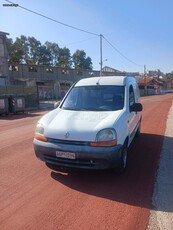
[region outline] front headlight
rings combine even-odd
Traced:
[[[104,129],[98,132],[96,136],[96,140],[95,142],[91,142],[90,145],[95,147],[99,146],[97,147],[102,146],[113,146],[117,144],[117,138],[116,131],[114,129],[108,128],[109,129]]]
[[[40,141],[46,142],[47,140],[47,139],[44,135],[44,126],[42,124],[38,123],[35,130],[35,139],[39,140]]]
[[[43,135],[44,133],[44,126],[42,124],[38,123],[35,130],[35,133],[38,133]]]

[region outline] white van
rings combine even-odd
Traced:
[[[139,92],[137,83],[135,77],[113,76],[110,77],[106,76],[104,77],[93,77],[80,80],[71,87],[58,107],[45,115],[40,119],[36,127],[34,141],[34,147],[36,155],[38,158],[46,162],[49,167],[58,166],[68,168],[103,169],[111,168],[116,169],[121,172],[127,167],[127,150],[135,135],[140,133],[141,117],[142,106],[139,102]]]

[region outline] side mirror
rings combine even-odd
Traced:
[[[135,103],[131,106],[130,107],[130,111],[133,112],[141,112],[143,109],[143,107],[141,103]]]

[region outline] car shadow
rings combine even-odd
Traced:
[[[129,157],[128,166],[126,170],[123,174],[119,175],[109,170],[89,171],[91,170],[73,170],[51,171],[51,177],[55,180],[75,190],[91,195],[135,206],[143,207],[149,209],[156,209],[156,207],[152,207],[152,196],[154,189],[160,154],[162,147],[163,140],[173,143],[173,138],[162,136],[158,135],[142,133],[140,137],[135,139],[129,149]],[[165,205],[161,205],[157,207],[160,211],[173,212],[173,202],[166,201]],[[173,194],[173,185],[171,190],[169,194]]]

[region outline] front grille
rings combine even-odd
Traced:
[[[88,146],[89,144],[89,142],[79,141],[64,140],[55,139],[51,138],[48,138],[48,142],[53,143],[62,144],[73,145]]]

